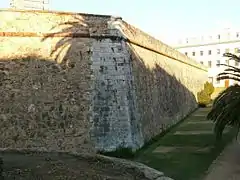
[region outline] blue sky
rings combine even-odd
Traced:
[[[165,42],[170,43],[175,39],[185,36],[204,33],[217,28],[221,28],[229,24],[232,26],[239,26],[240,22],[240,0],[120,0],[50,0],[50,10],[81,12],[101,14],[109,14],[123,17],[124,20],[138,27]],[[0,8],[9,8],[9,0],[0,0]]]

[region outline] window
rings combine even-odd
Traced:
[[[219,81],[216,77],[216,84],[220,84],[220,79]]]
[[[210,49],[208,52],[208,55],[211,55],[212,53]]]
[[[234,52],[235,50],[235,53],[240,53],[240,48],[235,48]]]
[[[220,54],[220,49],[217,49],[217,54]]]
[[[218,39],[220,39],[220,35],[218,35]]]
[[[210,61],[208,61],[208,67],[211,68],[212,66],[212,62]]]
[[[239,66],[239,62],[237,61],[235,61],[235,66]]]
[[[229,60],[225,60],[225,64],[229,65]]]
[[[203,64],[203,61],[200,61],[201,64]]]
[[[192,52],[192,56],[195,56],[195,52]]]
[[[239,37],[239,32],[237,32],[236,35],[236,37]]]
[[[186,51],[185,53],[186,57],[188,54]]]
[[[188,39],[186,39],[186,43],[188,43]]]
[[[216,66],[219,67],[220,67],[220,60],[217,60]]]
[[[225,53],[229,53],[230,51],[228,47],[226,50],[225,48]]]
[[[208,81],[209,83],[213,83],[213,77],[208,77]]]
[[[203,51],[200,51],[200,56],[203,56]]]

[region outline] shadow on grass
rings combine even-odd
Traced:
[[[202,179],[205,173],[214,160],[218,157],[225,147],[234,139],[235,129],[232,129],[229,133],[225,134],[221,142],[216,142],[214,134],[210,135],[178,135],[176,136],[172,135],[168,135],[164,137],[156,143],[149,147],[149,148],[134,160],[138,161],[151,167],[164,172],[168,176],[178,180],[183,180]],[[184,148],[182,150],[175,152],[163,153],[153,152],[159,145],[164,146],[173,146],[179,146]],[[199,152],[195,151],[187,151],[187,147],[191,146],[202,148],[207,148],[208,151]]]

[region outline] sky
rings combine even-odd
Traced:
[[[100,14],[106,14],[110,15],[121,16],[124,20],[148,33],[166,43],[170,44],[180,38],[202,34],[221,28],[230,27],[235,27],[240,26],[240,0],[49,0],[49,8],[50,10]],[[10,0],[0,0],[0,8],[9,8],[9,4]]]

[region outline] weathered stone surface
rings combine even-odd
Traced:
[[[1,73],[2,71],[0,91],[1,92],[0,105],[1,109],[0,122],[0,131],[1,147],[14,148],[22,148],[71,151],[93,151],[94,149],[89,140],[89,132],[90,124],[88,120],[91,89],[91,85],[90,50],[91,39],[72,38],[62,37],[49,38],[37,37],[5,37],[1,37],[0,58]],[[83,24],[75,23],[76,27],[70,24],[74,22],[80,22],[80,16],[51,14],[37,13],[33,12],[29,13],[22,12],[0,11],[0,17],[5,19],[0,29],[4,32],[36,32],[40,33],[49,32],[58,32],[59,28],[63,31],[75,31],[76,29],[89,32],[89,27],[85,28]],[[96,19],[96,25],[99,25]]]
[[[1,147],[21,148],[39,148],[54,149],[70,151],[75,151],[79,148],[86,149],[83,147],[88,147],[89,134],[87,118],[89,101],[90,81],[86,78],[90,71],[87,64],[86,56],[79,61],[75,61],[72,58],[70,63],[74,64],[74,67],[66,67],[62,64],[59,68],[53,62],[37,59],[27,59],[1,62],[1,69],[9,74],[2,76],[0,90],[1,95],[0,102],[1,111],[0,120],[0,131]]]
[[[205,68],[175,50],[119,19],[108,16],[67,13],[58,13],[38,11],[16,11],[0,10],[0,17],[1,23],[0,31],[5,33],[0,33],[0,68],[1,72],[0,81],[0,91],[1,95],[0,102],[1,113],[0,130],[4,133],[0,134],[1,147],[10,148],[22,148],[70,151],[90,151],[99,150],[110,151],[120,147],[140,148],[144,143],[164,130],[177,122],[197,107],[196,95],[207,79],[207,73]]]
[[[131,70],[129,54],[125,41],[114,42],[110,39],[105,39],[100,41],[96,41],[93,43],[92,66],[93,72],[95,79],[93,85],[93,115],[92,119],[93,123],[92,134],[92,139],[95,143],[97,149],[102,150],[113,150],[117,147],[130,147],[134,148],[142,146],[142,140],[140,134],[142,130],[138,127],[140,124],[135,117],[135,110],[132,106],[133,97],[132,92],[132,85]]]

